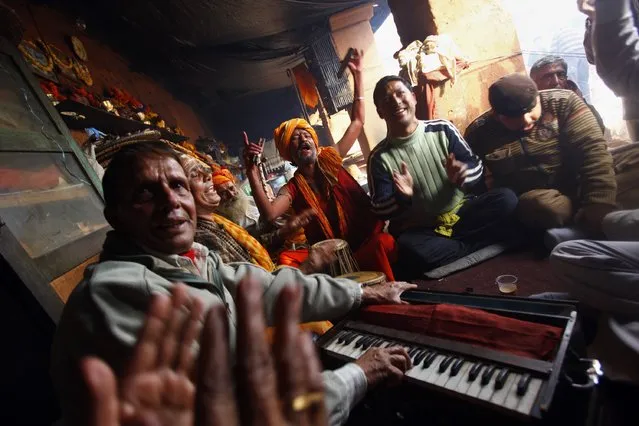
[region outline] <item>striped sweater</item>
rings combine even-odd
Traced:
[[[402,138],[387,137],[374,148],[368,159],[368,179],[374,213],[384,219],[390,218],[390,233],[396,235],[407,229],[421,227],[430,227],[437,224],[437,216],[450,211],[460,203],[464,196],[463,192],[448,180],[444,162],[449,153],[454,153],[456,159],[468,165],[468,175],[464,186],[469,187],[482,180],[483,167],[481,162],[472,152],[457,129],[447,120],[433,120],[419,123],[418,127],[410,136]],[[414,181],[413,198],[407,199],[397,192],[394,186],[392,172],[400,170],[402,161],[406,163]]]
[[[495,186],[509,187],[519,194],[535,189],[556,189],[573,199],[579,206],[596,203],[615,205],[616,195],[616,184],[612,162],[605,140],[594,116],[584,101],[570,90],[546,90],[539,93],[542,111],[539,121],[529,133],[511,131],[500,124],[489,110],[471,123],[466,132],[467,141],[493,175]]]

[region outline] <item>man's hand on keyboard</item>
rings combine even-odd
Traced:
[[[398,383],[403,377],[405,372],[412,367],[412,362],[405,348],[400,346],[395,346],[387,348],[381,348],[375,347],[370,349],[354,362],[365,372],[369,389],[377,385],[385,382],[394,383]]]
[[[401,300],[400,297],[403,292],[407,290],[411,290],[417,288],[417,285],[404,282],[391,282],[384,284],[365,287],[363,288],[362,297],[362,303],[366,305],[375,304],[401,304],[406,303]]]

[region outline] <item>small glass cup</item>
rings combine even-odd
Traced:
[[[499,291],[503,294],[509,294],[513,293],[517,291],[517,284],[518,280],[517,276],[513,275],[501,275],[496,278],[496,284],[498,285]]]

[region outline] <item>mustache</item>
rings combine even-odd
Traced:
[[[298,147],[298,151],[299,151],[305,148],[312,148],[312,144],[308,142],[302,142]]]

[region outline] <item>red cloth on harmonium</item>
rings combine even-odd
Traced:
[[[477,309],[463,306],[446,304],[431,305],[379,305],[366,307],[359,312],[359,319],[371,324],[480,346],[529,358],[544,360],[551,360],[562,336],[562,328],[507,317]]]

